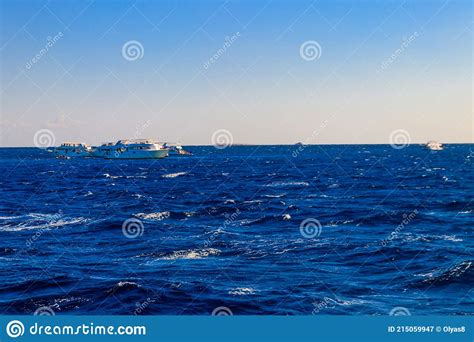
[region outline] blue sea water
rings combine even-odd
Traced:
[[[4,314],[30,314],[46,307],[58,314],[208,314],[213,313],[299,315],[322,314],[374,315],[401,314],[474,314],[473,228],[473,145],[447,145],[445,150],[432,152],[416,144],[397,150],[387,145],[339,145],[335,146],[235,146],[224,149],[209,147],[189,147],[195,156],[148,160],[56,159],[42,149],[0,148],[1,193],[0,201],[0,312]]]

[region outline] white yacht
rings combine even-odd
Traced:
[[[91,155],[91,147],[83,143],[69,142],[63,142],[60,146],[49,149],[49,151],[55,154],[59,158],[82,157],[87,157]]]
[[[132,140],[120,140],[116,143],[106,143],[93,149],[92,154],[93,156],[108,159],[159,159],[168,156],[168,149],[165,148],[160,144],[152,140],[146,139],[134,139]]]
[[[192,153],[183,149],[183,147],[179,144],[174,144],[166,143],[162,146],[165,148],[169,150],[169,155],[187,156],[192,155]]]
[[[442,144],[436,141],[429,141],[426,145],[427,148],[434,151],[443,150],[444,148]]]
[[[111,142],[107,142],[109,143],[103,143],[102,145],[98,146],[93,146],[92,148],[91,155],[94,157],[104,158],[108,155],[110,155],[114,153],[114,149],[115,143]]]

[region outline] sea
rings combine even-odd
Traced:
[[[280,146],[233,146],[221,149],[210,146],[188,146],[193,156],[173,156],[157,160],[110,160],[91,158],[57,159],[45,150],[34,148],[0,148],[0,314],[109,315],[465,315],[474,313],[473,203],[474,181],[473,168],[474,148],[473,144],[448,144],[443,151],[432,151],[415,144],[400,148],[384,145],[299,145]]]

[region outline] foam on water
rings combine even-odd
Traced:
[[[170,212],[168,211],[163,211],[165,212],[144,213],[138,213],[133,215],[136,217],[146,220],[153,220],[160,221],[166,219],[170,217]]]
[[[177,173],[172,173],[163,175],[160,177],[165,178],[175,178],[181,176],[187,175],[189,173],[187,172],[175,172]]]
[[[156,258],[156,260],[169,260],[190,259],[201,259],[206,258],[210,256],[215,256],[220,254],[222,252],[218,249],[212,248],[207,248],[205,249],[199,249],[181,250],[172,252],[161,256]]]

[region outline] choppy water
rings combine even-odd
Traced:
[[[224,307],[236,314],[387,314],[395,307],[403,307],[412,314],[465,314],[474,312],[473,219],[472,193],[474,189],[472,145],[448,145],[444,151],[432,152],[415,145],[399,150],[386,146],[237,146],[221,150],[210,147],[191,147],[194,157],[178,157],[155,161],[140,161],[85,159],[58,160],[38,149],[0,149],[1,192],[0,207],[0,313],[29,314],[44,306],[59,314],[209,314],[216,308]]]

